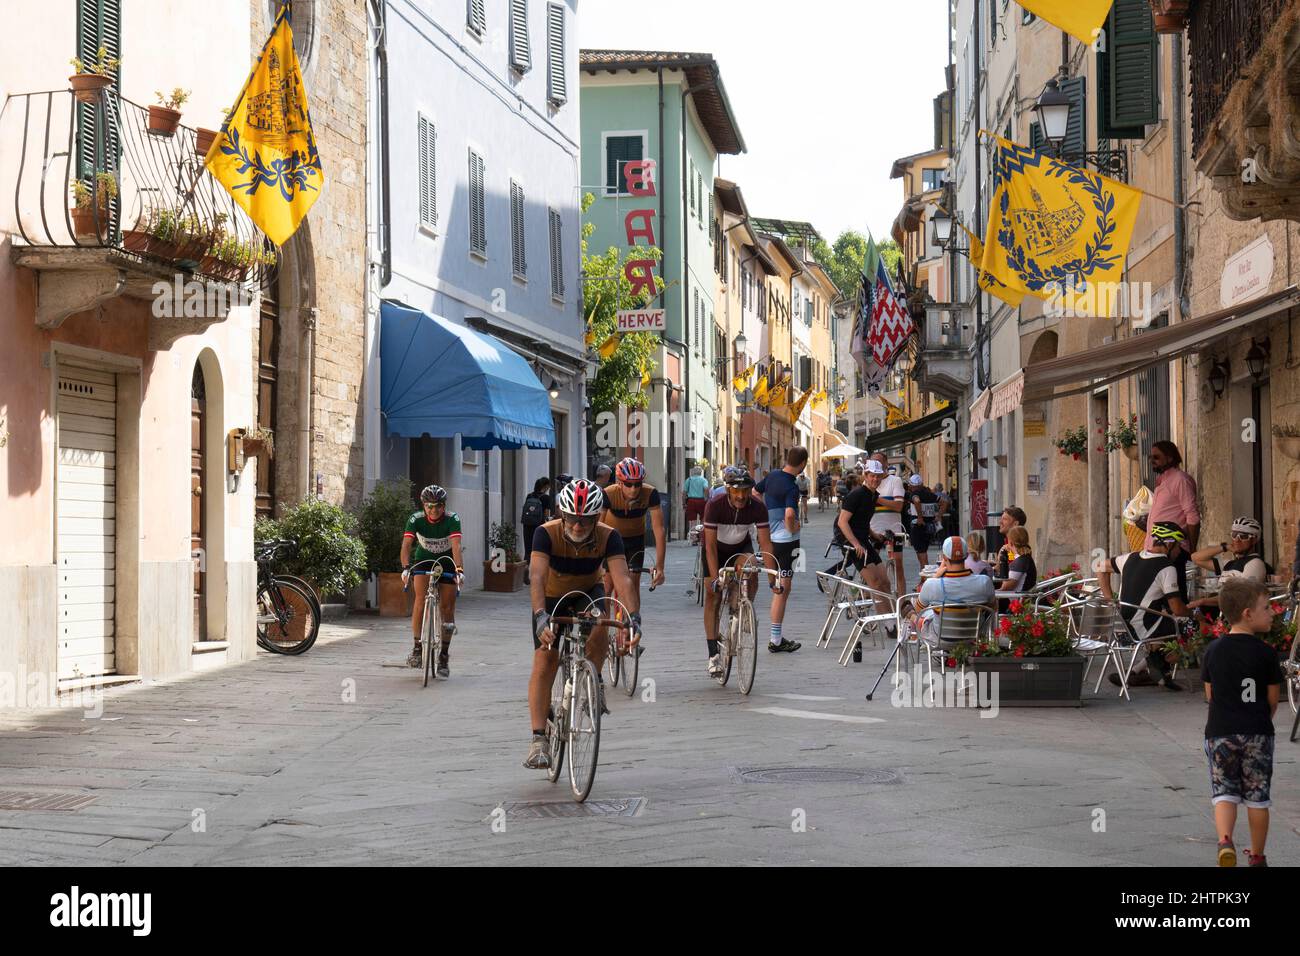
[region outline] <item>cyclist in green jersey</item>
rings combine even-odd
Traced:
[[[439,676],[446,678],[449,674],[449,644],[455,632],[455,604],[463,573],[461,542],[461,524],[458,514],[446,510],[447,491],[436,485],[429,485],[421,493],[422,511],[413,513],[407,522],[404,533],[401,554],[403,582],[409,580],[412,563],[450,556],[454,565],[454,573],[447,569],[445,560],[440,564],[439,599],[443,624],[442,646],[437,667]],[[410,667],[420,667],[422,663],[421,628],[427,589],[423,587],[416,587],[412,623],[414,638],[414,648],[407,662]],[[431,572],[438,569],[428,566]]]

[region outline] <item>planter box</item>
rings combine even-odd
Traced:
[[[112,84],[114,77],[95,74],[75,74],[69,78],[70,87],[79,102],[93,104],[99,99],[100,91]]]
[[[978,657],[972,658],[968,666],[975,674],[978,681],[988,680],[989,694],[993,693],[991,678],[983,678],[981,674],[998,674],[997,699],[998,707],[1017,706],[1081,706],[1082,680],[1086,660],[1082,657],[1045,658]]]
[[[413,607],[414,591],[404,592],[400,573],[379,573],[377,587],[379,611],[381,617],[410,617]],[[424,581],[422,577],[415,581]]]
[[[75,236],[89,236],[98,238],[97,225],[101,231],[107,234],[109,223],[109,209],[101,207],[97,212],[87,205],[86,207],[74,207],[70,210]]]
[[[514,592],[521,587],[525,570],[527,566],[526,562],[507,564],[505,571],[493,571],[491,561],[483,561],[484,579],[483,590],[493,592]]]
[[[200,127],[196,128],[195,153],[200,156],[205,156],[218,135],[218,131]]]

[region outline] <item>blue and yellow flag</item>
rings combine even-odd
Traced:
[[[1074,314],[1115,317],[1125,260],[1131,242],[1142,193],[1122,183],[1054,159],[999,137],[993,156],[993,199],[980,272],[1013,290],[1049,299],[1054,306],[1064,305]]]
[[[1021,6],[1086,44],[1091,44],[1097,39],[1115,0],[1017,0]]]
[[[324,181],[320,158],[311,128],[306,95],[296,54],[286,5],[282,6],[273,30],[231,112],[204,159],[207,169],[274,244],[283,245],[293,234],[320,194]]]
[[[768,389],[768,377],[765,375],[759,377],[753,391],[753,399],[755,403],[761,407],[766,406],[769,398]]]

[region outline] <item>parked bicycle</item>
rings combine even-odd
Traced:
[[[779,579],[779,572],[762,566],[759,562],[764,555],[760,552],[756,554],[736,554],[718,571],[722,582],[718,613],[717,641],[722,665],[722,672],[715,678],[722,687],[727,685],[734,660],[736,664],[739,689],[743,695],[749,695],[755,678],[758,643],[755,612],[749,595],[750,583],[760,571]],[[739,558],[745,559],[743,564],[733,563]],[[784,588],[778,584],[778,592]]]
[[[602,704],[599,678],[594,663],[585,656],[586,640],[594,628],[603,626],[618,629],[631,629],[632,623],[601,614],[592,601],[587,612],[570,616],[551,616],[550,627],[557,640],[560,661],[553,685],[551,706],[546,726],[551,755],[548,777],[553,783],[559,778],[567,750],[571,791],[577,803],[585,801],[593,785],[598,761]],[[582,592],[570,592],[563,600]]]
[[[256,617],[257,639],[258,645],[273,653],[289,655],[301,654],[313,645],[318,635],[321,618],[321,605],[313,589],[299,577],[272,573],[272,565],[281,553],[295,547],[294,542],[287,540],[268,540],[255,545],[255,555],[258,571],[257,613]]]
[[[421,637],[423,686],[427,687],[431,679],[436,679],[437,662],[441,653],[443,632],[439,594],[439,585],[443,576],[448,573],[455,575],[455,563],[450,555],[443,555],[437,558],[420,561],[412,565],[402,590],[409,590],[410,578],[422,575],[428,578],[421,628]]]

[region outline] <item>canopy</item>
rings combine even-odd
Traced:
[[[866,443],[872,451],[885,450],[923,441],[943,432],[949,427],[948,422],[956,422],[956,411],[949,406],[935,411],[924,417],[866,436]]]
[[[852,458],[866,454],[865,450],[856,447],[850,444],[843,443],[833,448],[826,451],[822,454],[822,458]]]
[[[381,408],[390,436],[449,438],[460,434],[463,447],[474,449],[550,448],[555,445],[553,420],[548,393],[525,360],[496,339],[413,308],[386,301],[381,304],[380,364],[381,368]]]

